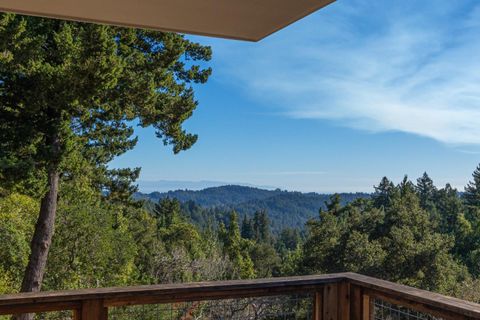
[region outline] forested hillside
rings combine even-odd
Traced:
[[[134,194],[137,199],[145,199],[157,203],[160,199],[170,198],[179,200],[194,217],[194,221],[204,224],[203,220],[210,215],[217,220],[225,219],[224,211],[234,210],[241,216],[253,217],[254,213],[258,211],[267,211],[274,232],[278,232],[288,226],[303,229],[307,220],[317,216],[320,208],[326,209],[325,204],[331,196],[327,194],[292,192],[279,190],[268,190],[250,187],[233,185],[208,188],[199,191],[179,190],[162,193],[156,192],[147,194],[141,193]],[[341,203],[346,204],[360,198],[367,198],[372,195],[365,193],[341,193]]]
[[[303,232],[289,226],[272,233],[269,211],[257,210],[250,216],[242,215],[234,210],[216,207],[206,209],[192,201],[181,203],[176,199],[167,197],[151,203],[149,210],[145,210],[138,201],[103,203],[103,196],[70,181],[63,184],[57,230],[49,257],[44,285],[48,290],[83,287],[265,277],[353,271],[480,302],[480,166],[474,171],[474,178],[462,194],[449,185],[437,188],[427,174],[413,182],[406,177],[397,184],[384,177],[369,197],[361,197],[346,204],[339,194],[331,195],[317,215],[306,223]],[[27,260],[38,201],[33,197],[4,189],[0,201],[0,292],[17,292]]]
[[[278,189],[274,190],[267,190],[258,188],[235,185],[228,185],[224,186],[207,188],[198,191],[186,190],[174,190],[166,192],[154,192],[147,194],[138,192],[134,195],[140,199],[144,198],[156,201],[165,198],[174,198],[182,202],[193,201],[199,205],[209,207],[223,205],[229,205],[236,204],[252,200],[256,200],[268,198],[282,193],[284,192]]]

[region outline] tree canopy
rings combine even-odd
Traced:
[[[187,149],[195,143],[197,136],[182,129],[183,122],[190,117],[198,104],[194,97],[193,85],[206,82],[212,70],[203,64],[211,58],[211,49],[195,43],[178,34],[15,15],[0,14],[0,183],[2,190],[15,191],[41,199],[38,219],[34,230],[30,256],[22,285],[22,291],[37,291],[41,287],[49,249],[52,241],[60,187],[66,181],[82,181],[110,202],[129,202],[135,189],[131,183],[139,176],[139,168],[109,169],[107,165],[113,158],[133,148],[137,142],[133,126],[154,127],[156,135],[166,145],[172,145],[174,154]]]

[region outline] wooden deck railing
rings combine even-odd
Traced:
[[[38,313],[52,311],[71,310],[73,320],[106,320],[109,316],[109,309],[125,306],[179,303],[197,301],[234,299],[301,294],[307,294],[312,297],[311,310],[311,318],[318,320],[363,320],[388,318],[379,310],[384,304],[375,304],[375,300],[389,303],[388,312],[398,312],[387,317],[393,320],[398,315],[397,319],[416,318],[404,316],[407,310],[413,310],[429,318],[454,319],[480,319],[480,305],[430,292],[353,273],[340,273],[335,274],[253,280],[248,280],[143,286],[114,288],[105,288],[18,294],[0,296],[0,315],[7,315],[23,313]]]

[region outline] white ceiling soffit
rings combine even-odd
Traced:
[[[336,0],[0,0],[0,11],[72,20],[152,29],[252,41],[257,41],[269,35],[331,3]]]

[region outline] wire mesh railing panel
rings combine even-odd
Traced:
[[[34,320],[72,320],[73,318],[73,311],[69,310],[65,310],[63,311],[51,312],[39,313],[35,315]]]
[[[237,299],[214,300],[187,302],[163,304],[116,307],[109,309],[109,319],[118,320],[218,320],[225,320],[229,319],[236,320],[297,320],[312,319],[312,309],[313,299],[312,295],[306,294],[301,295],[264,297]]]
[[[430,314],[421,312],[402,306],[390,303],[386,301],[379,299],[374,299],[374,305],[373,320],[441,320],[442,318],[437,317]]]
[[[34,320],[71,320],[74,318],[73,315],[73,311],[71,310],[65,310],[63,311],[57,311],[49,312],[35,313],[34,316]],[[0,320],[9,320],[13,319],[11,315],[7,315],[3,316],[0,316]]]

